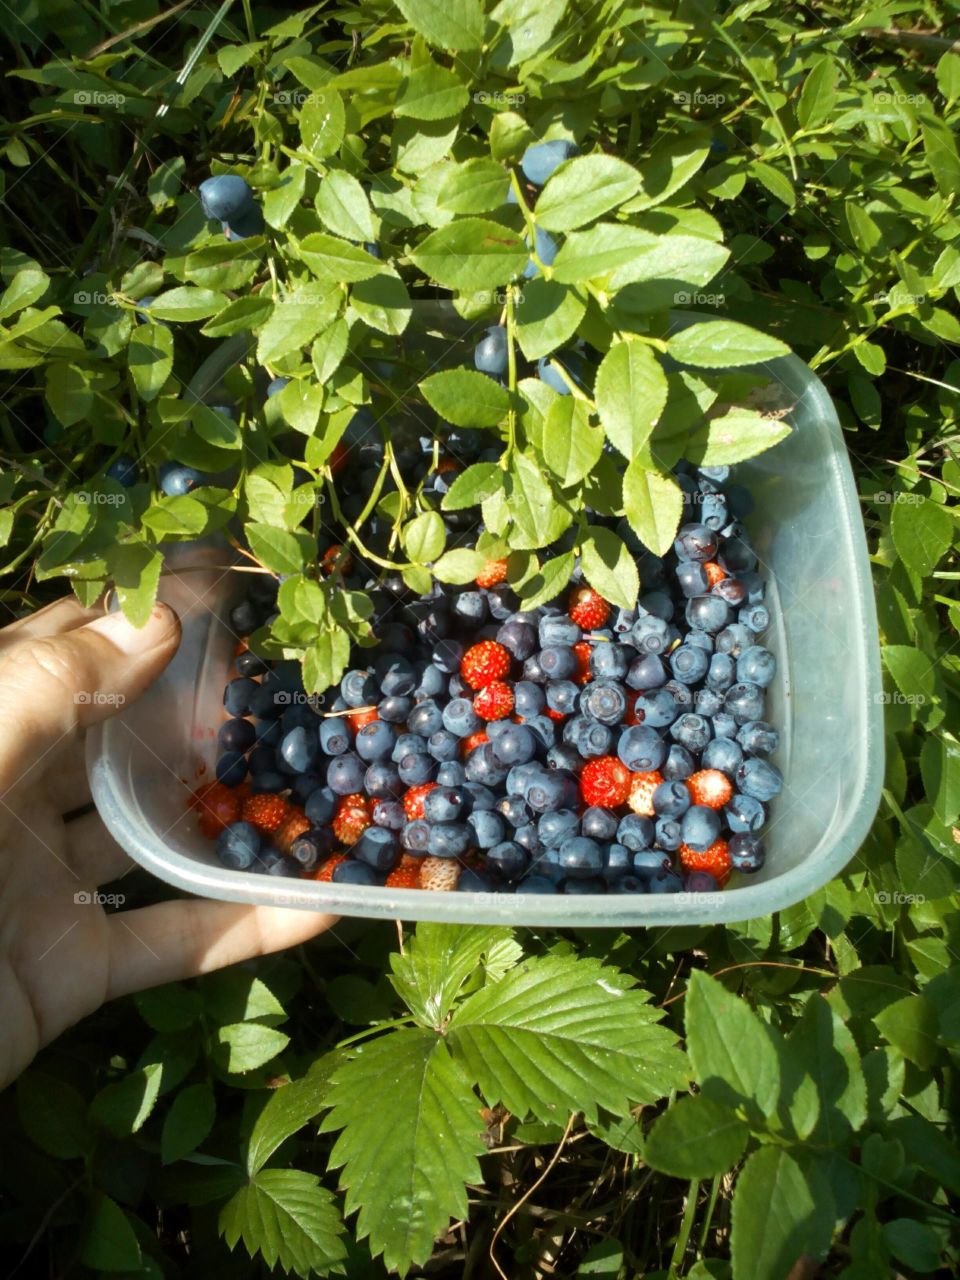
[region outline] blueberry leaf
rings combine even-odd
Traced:
[[[778,339],[743,324],[726,320],[693,323],[668,340],[668,350],[671,357],[680,363],[703,368],[726,368],[756,363],[789,354],[789,347]]]
[[[575,557],[573,552],[569,552],[546,560],[532,576],[527,579],[519,593],[526,608],[533,609],[556,598],[569,582],[575,565]]]
[[[146,402],[156,399],[170,374],[173,364],[173,336],[168,326],[161,324],[145,324],[137,327],[131,335],[128,351],[128,365],[139,395]]]
[[[547,182],[537,200],[536,211],[537,223],[549,231],[567,231],[580,227],[627,200],[639,190],[641,183],[639,172],[626,162],[611,156],[598,154],[575,158],[564,163]]]
[[[369,1238],[371,1253],[383,1255],[385,1266],[403,1273],[430,1257],[435,1239],[453,1218],[463,1218],[468,1212],[466,1185],[483,1181],[477,1157],[484,1152],[479,1101],[462,1066],[455,1060],[442,1036],[420,1027],[394,1031],[368,1043],[334,1072],[326,1101],[332,1109],[321,1125],[323,1131],[341,1130],[330,1157],[331,1168],[342,1167],[341,1186],[345,1192],[345,1213],[359,1212],[356,1228],[358,1239]],[[383,1085],[390,1079],[390,1124],[384,1126]]]
[[[187,1086],[177,1094],[165,1118],[161,1134],[161,1160],[163,1164],[169,1164],[194,1151],[209,1135],[216,1117],[216,1103],[212,1088],[208,1082],[204,1081]]]
[[[339,307],[339,291],[305,287],[276,303],[270,316],[258,333],[257,358],[261,363],[270,364],[291,353],[298,351],[309,343],[336,318]]]
[[[249,295],[234,300],[218,312],[199,331],[208,337],[227,337],[238,333],[260,328],[272,313],[274,306],[273,299],[261,295]]]
[[[725,1173],[735,1165],[743,1154],[749,1135],[748,1127],[729,1108],[702,1095],[683,1097],[671,1105],[655,1122],[644,1143],[643,1158],[647,1165],[673,1177],[705,1179]]]
[[[335,153],[343,140],[345,129],[345,110],[343,100],[335,88],[324,89],[314,84],[311,92],[306,98],[300,111],[300,133],[304,148],[316,159],[322,159]]]
[[[316,209],[321,219],[331,232],[348,240],[359,241],[373,241],[376,231],[368,199],[360,183],[353,175],[341,170],[331,170],[321,181],[316,200]]]
[[[433,575],[437,580],[460,585],[473,582],[486,564],[487,557],[467,548],[456,548],[444,553],[433,565]]]
[[[597,372],[595,390],[597,410],[610,441],[630,462],[646,443],[667,401],[668,385],[662,366],[649,346],[640,342],[630,340],[615,343],[604,357]]]
[[[460,427],[484,427],[497,425],[508,412],[510,403],[509,393],[489,376],[472,370],[456,369],[432,374],[419,384],[425,400],[444,420]]]
[[[588,583],[609,603],[631,610],[636,605],[640,584],[635,558],[618,535],[603,526],[589,526],[580,545],[581,566]]]
[[[349,339],[349,327],[343,319],[337,319],[316,338],[311,348],[311,359],[318,382],[323,386],[340,365],[346,352]]]
[[[351,292],[351,306],[358,316],[370,327],[392,336],[398,336],[406,330],[412,313],[412,303],[405,284],[397,274],[383,272],[374,278],[356,283]]]
[[[285,422],[296,431],[308,436],[313,435],[320,417],[324,401],[324,391],[322,385],[307,379],[292,379],[276,396],[278,410]]]
[[[547,413],[542,450],[545,463],[557,477],[562,488],[572,485],[585,478],[600,458],[603,446],[603,429],[590,423],[588,407],[584,402],[571,396],[558,396]]]
[[[572,337],[585,314],[586,304],[574,291],[556,282],[537,278],[524,285],[516,319],[517,340],[527,360],[535,360],[556,350]]]
[[[696,286],[706,286],[730,258],[730,250],[725,246],[700,236],[677,234],[658,236],[655,244],[639,247],[634,255],[615,269],[610,278],[609,287],[615,291],[629,284],[655,280],[677,281]]]
[[[222,310],[229,300],[223,293],[211,289],[185,285],[162,293],[156,297],[150,305],[151,316],[155,319],[170,321],[189,322],[207,318]]]
[[[642,460],[638,459],[629,464],[623,478],[623,496],[624,512],[631,527],[647,548],[657,555],[665,555],[672,545],[682,516],[683,494],[673,479],[658,472],[646,468]]]
[[[438,121],[457,116],[467,106],[470,96],[468,88],[453,71],[435,62],[424,49],[422,56],[418,56],[415,45],[409,74],[404,81],[394,111],[396,118],[411,117],[419,120]],[[455,209],[454,212],[481,212],[496,206],[481,204],[476,207]]]
[[[458,219],[428,235],[410,255],[415,264],[431,279],[443,287],[467,292],[493,288],[508,282],[523,269],[528,260],[528,251],[519,235],[505,226],[485,219],[468,217]]]
[[[384,269],[382,262],[357,245],[323,232],[312,232],[301,240],[299,246],[299,255],[310,270],[319,280],[330,285],[355,282],[372,278]]]
[[[441,505],[444,510],[458,510],[477,505],[503,487],[504,479],[504,472],[498,464],[493,462],[472,464],[458,475],[443,498]]]
[[[553,265],[553,280],[568,284],[603,278],[633,260],[638,253],[655,248],[662,238],[641,228],[614,223],[602,222],[585,231],[574,231],[569,234],[558,252]]]
[[[478,50],[481,46],[484,27],[484,15],[479,0],[396,0],[396,5],[412,27],[430,43],[442,50],[467,51]]]
[[[306,534],[296,534],[264,524],[249,522],[244,528],[252,552],[263,565],[274,573],[285,574],[297,573],[309,559],[315,555],[315,548]]]
[[[108,572],[113,580],[119,603],[124,615],[134,626],[141,627],[145,625],[156,601],[159,579],[163,564],[163,556],[159,551],[140,542],[132,543],[121,543],[109,548],[106,557]]]
[[[506,487],[504,491],[507,513],[512,518],[514,527],[508,539],[513,550],[534,550],[547,545],[560,535],[571,522],[570,512],[558,504],[537,463],[525,454],[515,454],[506,475]],[[495,532],[499,532],[487,516],[488,505],[493,499],[487,499],[483,506],[485,523]]]
[[[421,513],[401,529],[401,542],[410,559],[416,564],[422,565],[433,561],[442,553],[446,539],[446,531],[442,517],[435,511]]]
[[[303,196],[305,188],[307,170],[305,164],[294,161],[282,172],[277,186],[263,195],[262,206],[264,217],[267,224],[276,229],[281,229],[286,225]]]
[[[218,1228],[231,1250],[241,1240],[251,1256],[261,1255],[269,1268],[279,1267],[303,1276],[313,1273],[326,1274],[339,1269],[347,1254],[342,1241],[343,1225],[332,1194],[321,1185],[316,1175],[295,1169],[270,1168],[261,1170],[224,1205],[219,1214]]]
[[[735,409],[727,413],[707,420],[690,438],[686,455],[700,466],[714,466],[732,464],[757,455],[774,446],[790,435],[792,428],[788,422],[743,409]]]
[[[506,171],[495,159],[476,157],[451,169],[443,179],[437,197],[437,206],[453,214],[475,214],[487,212],[502,206],[506,200],[509,183]]]

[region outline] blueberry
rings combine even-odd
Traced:
[[[700,500],[700,519],[703,525],[716,532],[725,527],[729,520],[727,501],[722,493],[702,493]]]
[[[161,463],[157,470],[157,480],[159,488],[166,496],[181,496],[188,493],[193,489],[205,483],[207,478],[204,474],[189,466],[172,461]]]
[[[225,236],[228,241],[242,240],[260,234],[264,228],[264,218],[259,205],[255,205],[247,212],[235,215],[227,222],[222,222],[221,225]]]
[[[538,646],[538,632],[532,625],[509,618],[500,628],[496,636],[496,641],[504,647],[519,661],[524,661],[534,653]]]
[[[431,823],[443,823],[455,821],[460,815],[463,804],[463,794],[456,788],[436,786],[424,797],[423,804],[424,818]]]
[[[260,719],[255,724],[255,729],[257,744],[272,747],[278,747],[283,737],[282,728],[278,719]]]
[[[327,769],[326,782],[330,789],[339,796],[349,795],[359,793],[363,784],[365,772],[364,764],[356,754],[349,752],[332,758]]]
[[[304,806],[306,816],[313,826],[321,826],[330,821],[336,811],[338,796],[332,789],[324,785],[312,791]]]
[[[436,857],[451,858],[459,857],[466,853],[473,843],[473,829],[464,822],[444,822],[431,826],[427,847],[428,854]]]
[[[724,701],[724,708],[741,725],[761,719],[763,715],[765,698],[764,691],[760,686],[746,682],[738,682],[727,690]]]
[[[592,682],[584,691],[580,699],[580,706],[584,713],[604,725],[610,726],[621,723],[627,711],[627,698],[622,686],[613,681],[599,680]]]
[[[714,560],[718,550],[718,542],[715,531],[703,523],[687,523],[680,528],[674,543],[674,551],[680,561],[687,560],[705,562]]]
[[[506,621],[516,610],[519,602],[515,592],[509,587],[503,585],[487,591],[486,596],[489,611],[493,619],[500,622]]]
[[[545,683],[546,677],[540,666],[538,654],[535,654],[523,662],[522,675],[522,680],[539,684]]]
[[[430,700],[441,694],[446,686],[445,673],[434,664],[428,663],[423,668],[414,694],[419,698]]]
[[[632,863],[634,873],[645,878],[663,871],[670,871],[672,864],[669,854],[662,849],[647,848],[633,852]]]
[[[291,379],[287,377],[280,376],[271,380],[266,389],[266,398],[271,398],[280,392],[290,383]]]
[[[545,759],[548,768],[576,773],[582,766],[583,758],[580,749],[576,746],[563,743],[557,743],[548,749]],[[598,724],[594,727],[599,731],[603,730],[609,735],[610,731]],[[601,754],[607,754],[606,750]]]
[[[695,713],[685,713],[674,722],[669,731],[677,743],[693,753],[702,751],[710,739],[711,731],[709,721],[704,717]]]
[[[525,726],[534,736],[538,744],[538,749],[544,749],[548,751],[553,745],[556,739],[556,727],[555,722],[545,715],[538,715],[525,719]]]
[[[465,764],[467,776],[469,781],[489,786],[497,786],[505,780],[508,772],[507,766],[501,765],[494,755],[492,745],[488,742],[480,745],[471,752]]]
[[[223,750],[244,753],[252,747],[256,736],[253,725],[247,719],[233,718],[222,724],[218,733],[218,743]]]
[[[464,591],[458,595],[454,602],[453,609],[455,616],[465,622],[478,627],[484,623],[488,615],[486,598],[481,591]]]
[[[611,810],[596,806],[591,806],[583,811],[581,818],[581,833],[585,836],[598,841],[612,841],[617,832],[618,828],[618,819],[615,813]]]
[[[674,636],[671,624],[666,621],[651,614],[638,617],[631,633],[631,642],[641,655],[666,653]]]
[[[251,868],[261,849],[261,835],[250,823],[239,821],[230,824],[221,831],[216,841],[216,852],[218,860],[225,866],[237,870],[247,870]]]
[[[768,649],[759,645],[751,645],[742,652],[736,663],[736,675],[738,681],[747,682],[764,687],[770,686],[776,672],[776,659]]]
[[[301,773],[309,771],[318,758],[319,744],[317,735],[302,727],[296,727],[285,734],[280,745],[279,756],[292,770]]]
[[[736,674],[736,670],[734,660],[728,653],[713,653],[710,658],[706,679],[707,686],[711,689],[724,693],[734,681]]]
[[[709,655],[703,650],[690,644],[681,644],[669,655],[669,661],[672,672],[676,678],[690,684],[698,682],[706,675],[709,664]]]
[[[762,802],[769,802],[782,791],[783,779],[779,769],[762,758],[756,757],[748,757],[743,761],[736,774],[736,784],[740,792]]]
[[[396,733],[389,724],[378,719],[361,727],[356,735],[354,745],[356,752],[364,760],[369,762],[389,760],[396,738]]]
[[[755,872],[763,866],[765,859],[765,849],[763,843],[757,836],[746,833],[738,833],[731,836],[728,844],[728,848],[732,869],[743,872]]]
[[[546,615],[540,619],[538,626],[538,633],[540,644],[543,648],[557,646],[570,648],[582,639],[582,632],[580,627],[565,615]]]
[[[741,726],[736,736],[737,741],[746,753],[750,755],[767,755],[776,750],[779,744],[779,734],[773,726],[763,721],[750,721]]]
[[[613,742],[613,731],[609,726],[597,720],[591,720],[586,717],[575,717],[568,724],[574,726],[575,736],[571,745],[582,759],[599,758],[610,753]]]
[[[473,831],[472,844],[481,849],[489,849],[503,841],[505,832],[504,820],[500,813],[489,809],[475,809],[467,816],[466,823]]]
[[[575,801],[578,788],[569,775],[560,771],[549,772],[543,769],[528,785],[525,794],[526,801],[536,813],[544,813],[548,811],[567,807],[567,802]]]
[[[731,618],[731,610],[726,601],[715,595],[709,594],[689,598],[685,611],[685,617],[689,627],[715,634],[727,626]]]
[[[518,796],[505,796],[497,801],[496,811],[501,814],[509,825],[514,828],[528,824],[532,816],[529,808],[525,800]]]
[[[724,808],[724,815],[732,833],[753,833],[759,831],[766,821],[766,813],[763,805],[758,799],[746,794],[734,793]]]
[[[719,892],[721,887],[715,877],[706,871],[693,871],[686,875],[684,882],[684,891],[692,893],[710,893]]]
[[[464,738],[479,731],[483,727],[483,723],[474,709],[471,701],[464,697],[451,699],[442,710],[443,727],[460,738]]]
[[[729,573],[738,573],[751,571],[755,569],[757,562],[757,555],[741,532],[734,532],[725,537],[717,555],[717,562]],[[733,528],[740,529],[739,525]],[[727,535],[726,528],[723,533]]]
[[[552,265],[558,251],[558,247],[554,239],[544,230],[537,225],[534,230],[534,248],[537,256],[542,264],[546,266]],[[530,279],[540,274],[540,269],[532,257],[522,272],[525,279]],[[529,237],[524,238],[529,246]]]
[[[258,858],[255,870],[258,872],[280,877],[297,877],[300,873],[300,864],[282,854],[278,849],[269,846],[264,848]]]
[[[547,683],[545,688],[547,705],[550,709],[563,715],[571,714],[574,710],[579,696],[580,690],[578,685],[568,680],[555,680],[551,679]]]
[[[493,748],[494,757],[501,763],[507,765],[523,764],[532,760],[537,751],[537,739],[530,729],[524,725],[510,724],[506,731],[498,736]]]
[[[607,893],[608,889],[607,882],[602,877],[592,876],[580,878],[569,876],[562,883],[562,890],[563,894],[579,895]]]
[[[417,684],[417,678],[413,667],[409,660],[401,655],[389,653],[379,658],[375,665],[375,676],[379,683],[381,692],[388,697],[405,697],[413,694]]]
[[[708,632],[697,630],[690,630],[683,639],[683,643],[689,646],[695,647],[702,650],[709,655],[713,654],[715,647],[714,636]]]
[[[612,620],[612,629],[616,635],[624,635],[630,633],[636,620],[637,614],[637,609],[625,609],[621,607],[616,610]]]
[[[276,759],[274,750],[268,746],[261,744],[254,747],[248,755],[248,767],[251,775],[276,770]],[[314,786],[320,785],[319,781],[315,782]]]
[[[543,813],[540,817],[537,825],[540,842],[547,848],[558,848],[567,839],[579,833],[580,821],[576,813],[571,810],[554,810]]]
[[[413,853],[426,853],[431,832],[430,826],[423,818],[406,823],[401,832],[401,843],[404,848]]]
[[[666,746],[664,741],[656,730],[646,725],[629,726],[621,736],[618,746],[618,754],[620,759],[627,768],[634,772],[645,772],[659,769],[666,755]]]
[[[714,738],[732,738],[736,736],[738,728],[735,718],[726,711],[714,715],[711,722]]]
[[[340,863],[334,868],[330,878],[335,883],[359,885],[380,885],[383,881],[382,871],[389,869],[385,866],[377,867],[366,861],[359,861],[352,857]]]
[[[521,845],[514,841],[507,840],[497,844],[488,850],[486,854],[487,865],[499,875],[505,879],[516,879],[523,875],[529,863],[529,854]]]
[[[675,679],[670,679],[662,687],[673,696],[679,715],[693,708],[693,693],[689,686],[683,682]]]
[[[233,174],[224,174],[211,177],[200,184],[199,193],[205,217],[222,221],[235,219],[249,213],[255,206],[253,190],[243,177]]]
[[[660,817],[655,824],[655,843],[661,850],[676,851],[683,841],[681,823],[678,819],[666,817]]]
[[[379,761],[370,764],[364,775],[364,789],[369,796],[376,798],[398,798],[403,792],[406,785],[400,777],[398,767],[390,761]]]
[[[632,853],[624,846],[613,842],[604,849],[604,862],[603,873],[604,877],[611,885],[617,882],[625,875],[632,872]]]
[[[694,705],[696,713],[711,720],[713,716],[721,711],[724,705],[724,699],[722,694],[714,689],[703,688],[696,691],[694,699]]]
[[[668,728],[679,715],[679,707],[671,690],[660,688],[648,693],[641,694],[636,698],[635,711],[645,725],[654,728]]]
[[[138,466],[136,461],[129,454],[123,453],[118,456],[107,469],[106,475],[120,484],[124,487],[130,487],[137,482]]]
[[[374,674],[368,670],[353,669],[347,672],[342,679],[340,687],[341,695],[350,707],[355,708],[375,704],[379,699],[380,693]]]
[[[747,592],[746,598],[747,602],[752,605],[762,603],[765,593],[765,583],[761,575],[754,571],[743,571],[737,576]]]
[[[539,659],[540,667],[550,680],[565,680],[574,675],[578,668],[578,660],[572,648],[564,646],[549,646],[540,650]]]
[[[490,788],[481,784],[469,780],[461,786],[464,797],[465,812],[471,813],[482,810],[493,810],[496,803],[496,797]]]
[[[695,850],[704,851],[720,836],[720,817],[716,811],[701,805],[694,805],[686,810],[681,819],[681,829],[683,842]]]
[[[702,563],[698,561],[690,560],[680,562],[676,569],[676,576],[681,592],[685,597],[689,598],[709,593],[711,589],[709,577]]]
[[[456,886],[456,892],[490,892],[493,888],[493,883],[487,875],[471,868],[463,868],[460,874]]]
[[[646,691],[658,688],[666,683],[669,673],[661,657],[657,654],[647,653],[638,657],[631,662],[626,677],[626,683],[631,689],[639,691]]]
[[[290,846],[289,856],[304,871],[314,870],[321,859],[327,856],[333,847],[332,833],[326,828],[313,828],[297,837]]]
[[[702,766],[707,769],[717,769],[732,777],[743,760],[743,751],[738,743],[729,737],[715,738],[704,748],[701,759]]]
[[[351,737],[346,719],[342,717],[328,717],[321,720],[318,735],[320,745],[325,754],[333,756],[340,755],[350,749]]]
[[[362,833],[352,849],[353,856],[367,863],[378,870],[390,870],[399,858],[400,850],[396,833],[384,827],[370,826]]]
[[[412,697],[402,696],[389,696],[381,700],[377,707],[377,715],[380,720],[392,725],[404,723],[413,707],[414,703]]]
[[[561,163],[579,153],[576,144],[566,139],[555,139],[529,146],[521,158],[521,168],[527,180],[537,186],[545,184]]]
[[[404,827],[406,820],[402,803],[395,800],[379,799],[373,807],[372,817],[375,825],[383,826],[395,831],[399,831]]]
[[[678,874],[672,871],[662,871],[654,874],[648,881],[648,892],[653,893],[677,893],[683,890],[683,882]]]
[[[246,760],[242,752],[238,751],[227,751],[222,754],[216,764],[216,779],[228,786],[238,786],[247,776],[248,768]]]
[[[437,769],[436,780],[441,787],[461,787],[466,781],[466,772],[464,766],[458,761],[447,761],[440,764]]]
[[[544,875],[536,874],[526,875],[518,884],[515,892],[526,894],[554,894],[558,892],[557,884]]]
[[[597,643],[592,648],[590,658],[590,672],[594,679],[622,680],[626,676],[630,661],[629,655],[631,651],[627,645],[606,643]]]
[[[460,750],[460,737],[442,728],[428,737],[428,750],[435,760],[440,762],[454,760],[458,758]]]
[[[501,325],[490,326],[474,350],[474,364],[478,371],[494,376],[501,376],[507,371],[508,359],[508,335],[505,327]]]
[[[629,874],[621,874],[610,880],[610,892],[617,894],[644,893],[648,890],[644,880],[637,876]]]
[[[537,367],[539,379],[562,396],[572,394],[566,379],[556,366],[561,366],[571,380],[583,386],[582,363],[572,351],[562,351],[540,357]]]
[[[432,656],[433,664],[445,674],[452,675],[459,671],[464,652],[464,645],[459,641],[450,638],[446,638],[439,641],[435,647]]]
[[[267,669],[267,662],[258,655],[249,650],[246,650],[236,656],[235,664],[238,674],[246,677],[263,674]]]
[[[716,635],[715,643],[717,652],[730,655],[733,659],[737,659],[744,650],[754,644],[754,634],[741,622],[736,622],[726,627]]]
[[[736,578],[728,577],[715,583],[711,588],[711,593],[720,596],[732,607],[737,608],[742,605],[747,598],[748,594],[746,586]]]
[[[649,818],[641,815],[630,813],[620,819],[616,835],[617,841],[632,851],[648,848],[652,844],[654,836],[654,824]]]
[[[546,700],[543,690],[533,682],[521,680],[515,683],[513,688],[515,704],[515,710],[518,715],[525,718],[536,716],[543,709]]]
[[[600,846],[595,840],[582,836],[575,836],[567,839],[559,847],[559,861],[566,875],[578,879],[598,874],[603,868],[603,856]]]
[[[681,817],[691,805],[691,799],[689,789],[683,782],[675,781],[664,781],[655,788],[652,798],[652,802],[655,813],[659,816],[675,818]]]
[[[399,764],[405,755],[412,754],[425,754],[427,749],[426,740],[417,734],[409,733],[398,734],[391,756],[393,762]]]
[[[401,780],[407,787],[421,785],[432,780],[437,768],[437,761],[426,752],[411,752],[401,758],[398,764],[398,772]]]
[[[442,711],[431,696],[417,704],[409,715],[407,723],[408,729],[412,732],[420,735],[426,739],[444,727]]]

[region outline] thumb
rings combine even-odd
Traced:
[[[44,759],[48,764],[57,748],[73,739],[77,731],[106,718],[140,696],[167,664],[179,646],[180,621],[168,606],[157,603],[143,628],[133,627],[120,612],[106,614],[63,634],[37,637],[14,644],[0,656],[0,719],[5,727],[0,739],[0,786],[5,790],[20,781]]]

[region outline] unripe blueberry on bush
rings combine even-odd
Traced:
[[[485,335],[476,346],[474,354],[474,362],[477,370],[494,376],[499,376],[506,372],[508,364],[508,347],[507,332],[504,326],[496,325],[488,328]]]
[[[524,153],[521,159],[521,168],[528,180],[538,186],[543,185],[564,161],[577,154],[578,149],[575,143],[565,139],[554,139],[549,141],[532,145]]]
[[[253,191],[244,178],[234,174],[224,174],[211,177],[200,184],[199,193],[204,214],[208,218],[224,221],[230,221],[241,218],[255,208]]]

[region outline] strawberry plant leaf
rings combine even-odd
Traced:
[[[424,922],[420,924],[402,954],[391,954],[392,985],[418,1020],[426,1026],[438,1030],[442,1028],[464,985],[471,979],[482,979],[489,955],[497,948],[502,963],[503,948],[508,944],[513,943],[512,954],[514,964],[522,953],[513,941],[513,933],[510,929],[481,926],[454,926]],[[506,971],[501,967],[499,977]]]
[[[342,1053],[332,1051],[313,1061],[305,1076],[274,1089],[256,1120],[247,1143],[246,1164],[248,1175],[254,1177],[283,1142],[297,1132],[322,1110],[330,1075],[342,1061]]]
[[[220,1211],[217,1227],[230,1249],[234,1249],[241,1239],[251,1256],[261,1255],[269,1268],[277,1266],[302,1276],[337,1270],[347,1255],[342,1239],[343,1224],[332,1196],[320,1183],[317,1175],[294,1169],[261,1169],[245,1186],[238,1190]]]

